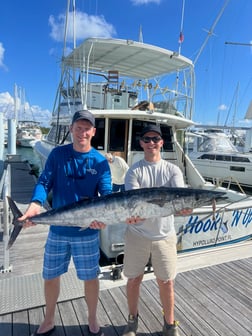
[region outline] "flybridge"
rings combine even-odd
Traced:
[[[86,40],[62,60],[63,73],[59,93],[62,95],[61,108],[64,103],[68,111],[75,112],[67,102],[71,102],[73,108],[76,104],[79,109],[79,104],[90,109],[111,110],[127,110],[131,109],[141,101],[145,101],[152,102],[157,112],[176,114],[191,119],[192,115],[194,88],[194,68],[191,60],[175,52],[152,45],[137,42],[130,40],[91,38]],[[56,107],[55,115],[58,109]]]
[[[72,52],[69,56],[65,57],[63,61],[66,66],[70,66],[74,68],[83,68],[84,64],[85,69],[91,71],[106,73],[110,70],[116,70],[123,76],[146,79],[178,71],[189,67],[193,67],[193,64],[191,60],[173,51],[148,44],[138,42],[131,40],[111,39],[91,38],[86,40]]]

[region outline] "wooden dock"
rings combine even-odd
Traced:
[[[179,255],[178,262],[178,273],[175,283],[175,316],[179,323],[180,336],[250,336],[252,328],[252,241],[245,243],[226,247]],[[29,336],[41,322],[44,316],[43,283],[40,273],[42,268],[43,248],[48,228],[38,226],[24,230],[10,251],[10,260],[13,267],[12,272],[0,273],[0,335],[9,336]],[[56,315],[56,336],[88,336],[86,305],[83,295],[83,284],[76,277],[72,266],[66,276],[66,281],[62,283],[62,295],[58,301]],[[104,275],[101,279],[101,287],[98,311],[98,317],[106,336],[120,336],[126,323],[128,313],[125,292],[126,279],[112,281],[109,276],[109,268],[102,269]],[[145,274],[145,280],[142,285],[139,312],[140,316],[138,334],[140,336],[148,335],[161,336],[163,320],[159,298],[158,288],[152,272]],[[24,167],[16,165],[17,170],[12,170],[18,182],[12,183],[12,198],[19,197],[19,203],[26,207],[31,195],[35,180]],[[25,178],[22,174],[28,174],[29,179]],[[2,254],[0,241],[0,259]],[[38,300],[32,300],[38,294]],[[12,304],[7,307],[5,301]],[[15,191],[17,184],[19,189]]]
[[[221,336],[225,335],[232,336],[251,336],[252,324],[251,306],[252,288],[251,280],[252,258],[248,258],[201,269],[178,273],[175,283],[176,302],[175,315],[180,322],[180,336]],[[100,296],[98,314],[99,321],[104,327],[104,333],[108,336],[120,336],[127,319],[127,308],[125,292],[125,285],[100,291]],[[57,306],[56,321],[57,331],[54,335],[71,336],[88,336],[87,326],[86,303],[82,295],[74,299],[58,302]],[[160,335],[163,319],[160,306],[158,288],[154,279],[143,281],[141,292],[141,297],[139,309],[140,317],[138,335]],[[0,315],[0,325],[1,335],[10,336],[27,336],[31,334],[43,319],[44,311],[44,306],[40,306]]]

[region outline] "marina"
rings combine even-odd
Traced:
[[[179,321],[179,336],[251,336],[252,324],[251,312],[252,302],[251,268],[252,264],[252,194],[244,193],[242,187],[237,191],[208,179],[205,166],[201,172],[186,150],[187,144],[186,134],[195,124],[193,119],[195,102],[195,65],[207,41],[202,46],[194,61],[182,54],[184,5],[182,10],[181,27],[178,51],[169,43],[169,50],[158,39],[146,44],[140,36],[138,41],[131,39],[131,35],[125,34],[124,39],[86,35],[76,45],[75,34],[75,1],[67,0],[63,54],[60,60],[60,77],[52,110],[49,133],[45,136],[38,134],[30,141],[31,132],[27,129],[18,131],[16,120],[8,117],[8,153],[2,158],[2,145],[0,149],[0,168],[4,167],[0,185],[0,336],[29,336],[37,330],[45,315],[44,283],[42,278],[43,256],[49,225],[38,225],[21,230],[17,224],[15,228],[20,234],[11,248],[7,249],[14,222],[7,198],[11,197],[23,214],[26,210],[39,174],[53,148],[72,143],[72,136],[69,126],[76,111],[89,109],[95,117],[95,135],[92,140],[92,146],[103,155],[115,155],[126,161],[129,166],[144,158],[142,129],[151,125],[160,128],[160,139],[150,138],[146,143],[163,140],[162,158],[178,166],[182,172],[187,191],[191,200],[199,190],[209,193],[220,192],[224,195],[222,199],[215,197],[206,206],[198,196],[198,206],[192,206],[193,212],[185,216],[176,211],[174,224],[177,237],[178,262],[175,283],[175,319]],[[121,223],[121,212],[118,207],[107,216],[107,221],[112,216],[115,221],[100,232],[100,289],[97,316],[105,336],[121,336],[128,319],[126,288],[127,280],[123,273],[123,264],[125,221]],[[74,266],[71,261],[68,272],[62,276],[60,294],[57,302],[55,321],[56,330],[51,334],[59,336],[89,336],[87,310],[82,281],[77,278]],[[162,336],[163,317],[159,290],[151,264],[147,264],[141,288],[139,307],[139,325],[137,336]],[[145,203],[142,209],[155,203],[154,216],[161,216],[165,201],[154,202],[153,191],[148,188],[151,201]],[[139,203],[143,204],[143,189],[138,189],[138,199],[134,199],[129,208],[130,214]],[[73,29],[73,48],[67,48],[67,28],[70,23]],[[246,174],[244,163],[236,162],[232,167],[232,171]],[[74,169],[74,151],[70,156],[67,151],[66,166]],[[86,161],[79,171],[83,182],[85,177],[82,173],[90,172],[91,168]],[[227,0],[209,32],[209,38],[229,1]],[[99,210],[102,220],[108,212],[102,205]],[[228,175],[223,169],[218,177],[218,182]],[[70,177],[78,178],[76,174],[71,174],[63,175],[64,182]],[[50,209],[49,203],[45,203],[43,211]],[[175,210],[179,202],[176,198],[173,205]],[[62,191],[59,198],[64,203],[64,196]],[[248,185],[246,175],[242,185]],[[97,211],[89,216],[93,219],[97,215]],[[2,130],[2,116],[0,112],[0,126]],[[5,133],[1,131],[0,144]],[[16,133],[21,135],[17,143]],[[71,218],[78,218],[69,212]],[[84,218],[81,210],[79,218]]]
[[[184,182],[188,188],[225,192],[225,201],[216,199],[215,213],[212,217],[213,205],[201,206],[194,210],[191,216],[175,216],[175,229],[177,233],[179,253],[219,245],[236,243],[248,239],[252,236],[252,229],[250,223],[252,199],[251,195],[221,187],[206,181],[185,151],[185,134],[188,128],[194,125],[193,117],[195,90],[195,62],[179,52],[156,45],[128,39],[108,38],[98,37],[92,38],[88,37],[77,44],[75,40],[71,51],[67,52],[64,42],[63,55],[60,64],[62,71],[55,96],[49,133],[34,145],[34,149],[41,161],[42,168],[50,152],[55,147],[68,144],[70,149],[72,140],[69,128],[74,112],[83,109],[89,109],[95,117],[95,135],[92,139],[92,146],[103,155],[107,153],[115,155],[126,161],[129,166],[143,159],[143,149],[140,142],[142,128],[152,125],[160,127],[163,142],[161,158],[178,166],[183,174]],[[113,259],[123,254],[125,226],[118,224],[101,231],[100,238],[100,247],[103,254],[109,259]],[[74,153],[67,153],[67,167],[74,171],[77,158]],[[68,22],[71,1],[68,1],[65,26],[71,22]],[[87,161],[81,171],[83,175],[88,167]]]

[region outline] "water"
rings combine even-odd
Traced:
[[[40,159],[36,152],[32,149],[34,148],[17,147],[16,149],[16,153],[17,155],[21,155],[21,160],[23,161],[27,161],[32,165],[37,166],[40,172],[42,171],[42,168]],[[8,152],[6,147],[4,150],[4,159],[7,158],[5,157]]]

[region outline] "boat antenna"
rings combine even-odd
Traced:
[[[179,44],[179,48],[178,51],[179,55],[181,53],[181,49],[182,43],[184,40],[183,28],[184,20],[184,14],[185,0],[183,0],[182,3],[182,7],[181,22],[180,28],[179,41],[178,40]]]
[[[239,90],[240,83],[238,82],[233,98],[225,121],[224,126],[227,126],[228,121],[231,109],[233,105],[234,102],[235,104],[235,105],[233,117],[233,127],[235,126],[234,124],[237,108],[237,102]]]
[[[70,8],[70,4],[71,0],[68,0],[67,5],[66,13],[65,24],[64,39],[64,43],[63,56],[65,56],[67,40],[68,22],[69,20],[68,15],[69,17]],[[75,50],[76,46],[76,38],[75,21],[75,0],[72,0],[72,5],[73,23],[73,47]]]
[[[14,118],[16,122],[17,125],[18,123],[18,90],[17,85],[15,82],[14,89]]]
[[[65,22],[64,40],[63,53],[63,58],[65,55],[66,50],[67,36],[68,20],[68,16],[70,5],[70,0],[68,0],[67,5],[66,13]]]
[[[140,25],[139,32],[139,42],[142,43],[143,43],[143,38],[142,29],[142,25]]]
[[[72,6],[73,8],[73,47],[75,50],[76,46],[76,36],[75,17],[76,14],[75,9],[75,0],[73,0]]]
[[[207,36],[200,49],[194,61],[194,65],[196,64],[199,58],[207,43],[209,39],[213,34],[215,28],[223,13],[230,0],[226,0],[221,10],[215,20],[209,31],[207,31]]]

